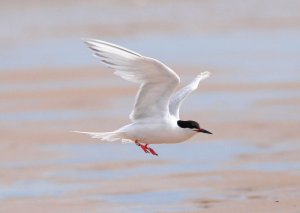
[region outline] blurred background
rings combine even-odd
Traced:
[[[295,0],[256,1],[218,0],[157,1],[139,0],[60,1],[12,0],[0,2],[0,151],[0,212],[125,212],[242,212],[299,212],[300,194],[300,59],[300,2]],[[162,61],[176,71],[182,80],[182,85],[186,84],[202,71],[209,70],[213,74],[210,78],[200,83],[199,88],[184,102],[180,117],[185,120],[195,120],[214,135],[198,135],[185,143],[170,145],[152,145],[160,156],[156,157],[144,154],[138,147],[132,144],[107,143],[69,132],[73,130],[90,131],[111,131],[127,123],[138,86],[117,77],[94,57],[82,42],[82,38],[95,38],[115,43],[142,54]]]

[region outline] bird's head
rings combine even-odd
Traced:
[[[189,129],[193,130],[192,131],[205,133],[209,134],[213,134],[212,133],[204,129],[200,128],[199,124],[195,121],[189,120],[188,121],[178,120],[177,123],[178,126],[182,128]]]

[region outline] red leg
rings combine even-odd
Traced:
[[[141,147],[141,148],[145,153],[149,153],[149,151],[146,145],[144,145],[140,144],[136,139],[135,143],[136,145]]]
[[[152,155],[154,155],[158,156],[158,155],[155,151],[154,149],[150,148],[149,147],[149,151],[150,151]]]
[[[136,140],[135,143],[138,147],[139,145],[145,153],[149,153],[149,152],[153,155],[159,156],[158,155],[154,150],[155,149],[153,149],[149,147],[148,148],[148,144],[142,145],[142,144],[137,141],[139,140]]]
[[[155,150],[149,147],[148,148],[148,144],[146,144],[147,149],[149,150],[152,155],[154,155],[158,156],[158,155],[155,151]]]

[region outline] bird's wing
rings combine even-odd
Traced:
[[[171,98],[169,106],[170,114],[174,116],[178,119],[179,119],[179,113],[180,107],[183,101],[190,93],[198,88],[198,85],[200,81],[210,76],[210,72],[206,71],[201,73],[191,82],[191,83],[177,91]]]
[[[100,58],[103,63],[109,67],[115,70],[114,73],[124,79],[141,84],[135,100],[134,108],[130,115],[130,117],[133,121],[143,119],[151,118],[162,119],[169,115],[169,104],[170,98],[178,84],[180,80],[177,74],[167,66],[157,60],[143,56],[130,50],[124,48],[116,45],[99,40],[89,39],[85,40],[85,42],[91,50],[93,50],[95,56]]]

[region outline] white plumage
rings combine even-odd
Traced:
[[[86,39],[85,42],[94,53],[96,57],[100,58],[105,65],[113,69],[115,74],[126,80],[140,84],[139,90],[136,96],[134,107],[130,115],[132,123],[112,132],[78,132],[89,134],[94,138],[98,138],[109,141],[122,140],[130,140],[140,144],[140,142],[145,144],[160,143],[175,143],[180,142],[189,138],[196,133],[194,129],[192,132],[190,127],[179,127],[176,121],[180,120],[179,115],[179,110],[183,100],[193,91],[197,88],[200,81],[208,77],[210,73],[206,71],[197,76],[191,83],[174,93],[179,84],[180,79],[176,73],[166,65],[155,59],[143,56],[137,53],[120,46],[99,40],[91,39]]]

